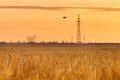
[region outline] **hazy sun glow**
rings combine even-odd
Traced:
[[[77,22],[76,23],[77,17],[77,15],[80,14],[81,16],[81,32],[82,36],[81,38],[85,37],[86,42],[120,42],[120,10],[113,10],[107,11],[101,10],[75,9],[55,10],[44,10],[18,9],[10,9],[0,8],[0,41],[26,41],[26,37],[30,35],[34,35],[34,33],[37,37],[37,41],[71,41],[71,37],[73,36],[75,42],[76,40]],[[120,0],[0,0],[0,6],[44,6],[48,7],[53,6],[57,6],[78,7],[82,6],[87,7],[108,7],[119,8],[120,4]],[[68,16],[67,17],[66,19],[61,18],[64,16]]]

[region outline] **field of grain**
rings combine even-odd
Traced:
[[[81,45],[72,45],[66,44],[68,45],[62,44],[52,44],[46,45],[48,44],[0,44],[0,80],[120,80],[120,44],[93,44],[87,45],[89,44]]]

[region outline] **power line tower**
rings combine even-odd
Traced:
[[[33,36],[33,41],[36,42],[36,35]]]
[[[73,35],[71,38],[71,43],[75,43],[73,41]]]
[[[81,23],[80,19],[80,15],[78,15],[77,26],[77,33],[76,40],[78,44],[83,42],[81,42],[81,38],[80,25],[80,21]]]

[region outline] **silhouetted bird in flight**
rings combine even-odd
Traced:
[[[65,16],[63,16],[63,19],[68,18]]]

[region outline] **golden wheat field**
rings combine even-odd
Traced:
[[[82,45],[60,44],[0,44],[0,80],[120,80],[120,44],[86,44]]]

